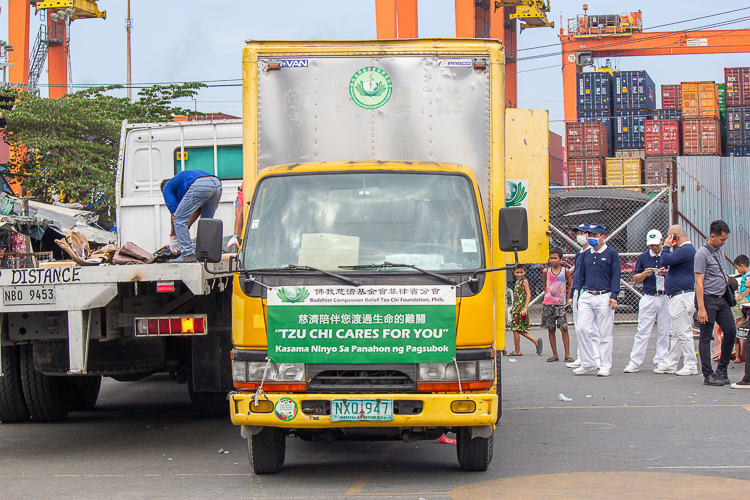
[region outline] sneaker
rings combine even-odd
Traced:
[[[610,375],[610,370],[605,368],[600,368],[597,374],[597,376],[602,377],[609,377]]]
[[[731,388],[738,389],[750,389],[750,380],[744,380],[731,384]]]
[[[578,368],[581,366],[581,362],[580,359],[576,359],[575,361],[567,363],[566,364],[565,366],[569,368]]]
[[[627,373],[634,373],[639,372],[639,367],[634,364],[631,362],[629,362],[622,372]]]
[[[171,263],[192,263],[196,262],[196,257],[194,253],[192,254],[185,254],[178,257],[169,261]]]
[[[696,375],[698,374],[698,370],[696,365],[684,365],[681,369],[676,372],[676,375],[681,376],[685,376]]]
[[[598,371],[598,368],[595,366],[585,367],[581,366],[573,370],[573,373],[577,375],[583,375],[593,373]]]
[[[676,367],[672,368],[669,367],[665,364],[661,363],[655,368],[654,368],[653,372],[659,374],[675,374],[677,371]]]
[[[704,382],[703,385],[716,386],[722,386],[726,384],[713,373],[708,376],[704,378]]]
[[[731,382],[728,377],[727,372],[725,369],[717,369],[714,374],[715,374],[716,378],[717,378],[722,381],[725,385],[729,385],[732,383]]]

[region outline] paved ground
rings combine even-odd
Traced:
[[[0,424],[0,499],[51,498],[60,499],[107,499],[304,498],[490,498],[641,498],[678,499],[708,497],[746,498],[750,487],[750,447],[746,437],[750,422],[750,392],[702,386],[702,378],[652,374],[648,362],[641,373],[622,374],[631,346],[633,327],[617,327],[614,347],[615,366],[611,378],[577,377],[560,362],[547,364],[548,348],[542,357],[535,356],[532,344],[524,339],[521,358],[503,358],[503,417],[495,435],[495,458],[488,473],[464,473],[458,468],[454,446],[428,442],[404,443],[310,443],[288,439],[286,467],[279,475],[254,477],[247,461],[246,443],[227,419],[201,420],[192,416],[186,386],[177,386],[160,375],[136,383],[105,382],[96,411],[73,413],[64,424]],[[733,381],[739,379],[742,365],[733,365],[728,374]],[[558,401],[559,392],[573,399],[569,402]]]

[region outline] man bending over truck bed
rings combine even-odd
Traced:
[[[212,218],[218,206],[222,192],[222,184],[217,177],[200,170],[187,170],[179,173],[172,178],[162,182],[161,189],[167,206],[171,214],[171,231],[169,241],[169,248],[174,253],[181,251],[181,255],[169,262],[179,263],[196,262],[195,249],[189,233],[189,228],[199,216],[206,218]]]

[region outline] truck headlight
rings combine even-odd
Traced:
[[[304,381],[305,375],[305,365],[302,363],[282,363],[280,364],[263,362],[250,362],[233,360],[233,380],[239,382],[260,382],[264,380],[267,382],[293,382]]]
[[[456,364],[458,365],[458,373],[461,381],[476,381],[493,380],[494,374],[494,360],[484,360],[480,361],[461,361],[454,363],[419,363],[419,381],[424,382],[453,382],[458,380],[456,368]]]

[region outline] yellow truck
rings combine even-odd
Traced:
[[[234,281],[232,307],[232,367],[235,390],[229,397],[231,419],[248,441],[250,463],[257,474],[277,472],[284,463],[286,437],[293,436],[306,440],[435,440],[448,431],[456,433],[458,461],[464,470],[487,470],[493,456],[493,433],[501,415],[500,352],[504,347],[505,275],[506,264],[547,260],[548,118],[544,111],[510,110],[507,119],[504,104],[504,55],[500,41],[424,39],[418,40],[341,42],[248,42],[243,57],[244,99],[244,228]],[[197,259],[208,263],[219,259],[220,221],[199,222]]]

